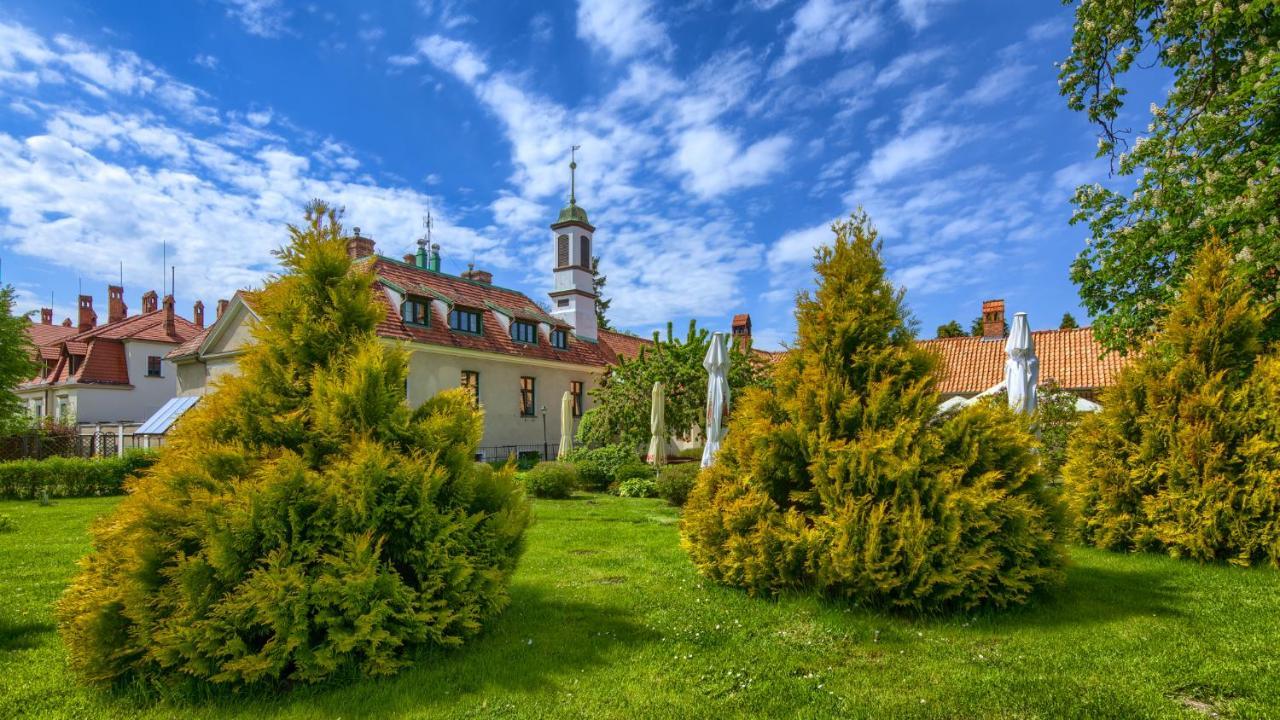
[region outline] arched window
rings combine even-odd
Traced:
[[[557,239],[557,267],[562,267],[569,264],[569,256],[570,248],[568,235],[560,235]]]
[[[591,254],[590,237],[583,234],[580,238],[580,245],[579,264],[581,267],[589,269],[591,266]]]

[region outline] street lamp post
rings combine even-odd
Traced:
[[[547,433],[547,409],[544,403],[541,407],[544,441],[544,450],[542,456],[544,460],[550,459],[548,457],[549,447]]]

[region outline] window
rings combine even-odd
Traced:
[[[479,407],[480,387],[479,373],[476,371],[463,370],[461,373],[461,381],[460,386],[466,388],[471,392],[475,406]]]
[[[568,235],[560,235],[557,239],[557,267],[562,267],[569,264],[569,239]]]
[[[405,323],[423,326],[429,326],[429,305],[428,301],[417,299],[409,299],[401,304],[401,310],[402,318]]]
[[[562,298],[557,301],[557,307],[564,308],[569,307],[569,300],[566,298]]]
[[[567,331],[560,329],[553,329],[550,334],[550,340],[553,347],[560,349],[567,349],[568,342],[567,337]]]
[[[475,334],[481,334],[482,323],[480,311],[456,308],[449,313],[449,320],[450,328],[454,330]]]
[[[69,363],[69,374],[73,375],[77,373],[80,367],[81,362],[81,358],[77,356],[71,356]]]
[[[57,415],[59,422],[66,424],[69,421],[71,416],[70,403],[68,398],[64,396],[60,396],[58,399],[58,408]]]
[[[538,330],[536,323],[516,320],[511,324],[511,338],[519,342],[531,344],[537,344]]]
[[[43,418],[44,414],[44,407],[42,401],[33,401],[31,408],[31,413],[33,418]]]
[[[147,377],[161,377],[162,363],[162,358],[159,356],[148,356],[147,361]]]
[[[521,386],[520,395],[520,415],[526,417],[536,417],[536,411],[535,378],[531,377],[520,377]]]
[[[591,264],[591,259],[590,240],[589,236],[584,235],[580,237],[580,246],[579,265],[584,268],[590,268]]]
[[[573,417],[581,417],[583,412],[584,394],[583,396],[584,387],[583,383],[579,381],[571,381],[570,391],[572,399],[572,411]]]

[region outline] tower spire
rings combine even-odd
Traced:
[[[581,145],[571,145],[571,162],[569,166],[571,171],[571,192],[569,200],[570,205],[576,205],[576,150],[580,149]]]

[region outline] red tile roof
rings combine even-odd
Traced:
[[[56,347],[58,343],[78,333],[76,328],[59,325],[48,325],[40,323],[32,323],[27,326],[28,335],[34,345],[38,348],[52,345]]]
[[[194,324],[181,316],[175,315],[175,331],[172,335],[165,331],[164,324],[165,310],[158,310],[128,317],[119,321],[102,325],[74,336],[75,340],[86,340],[94,338],[125,340],[137,340],[180,344],[201,331]]]
[[[619,357],[631,360],[639,356],[642,349],[653,345],[653,340],[608,330],[602,330],[598,332],[601,345],[606,349],[610,364],[616,364]]]
[[[212,324],[205,328],[182,343],[166,354],[165,358],[171,360],[194,354],[207,337],[213,328]]]
[[[606,343],[588,341],[571,334],[567,350],[555,349],[541,337],[536,345],[515,342],[502,326],[494,313],[510,313],[521,319],[535,320],[561,327],[568,327],[540,309],[534,301],[518,291],[429,270],[379,256],[374,256],[374,271],[379,279],[409,294],[442,301],[448,304],[482,311],[482,331],[480,335],[451,331],[441,313],[433,311],[428,328],[403,323],[399,308],[394,306],[383,291],[376,294],[387,313],[378,324],[377,331],[380,336],[435,345],[586,365],[602,366],[611,363],[616,355]]]
[[[47,378],[34,380],[26,386],[66,383],[119,384],[130,384],[124,347],[124,340],[137,340],[164,343],[182,344],[200,333],[194,324],[180,316],[175,316],[175,331],[171,334],[166,332],[164,327],[165,311],[160,310],[128,317],[116,322],[105,324],[84,332],[78,332],[73,328],[66,328],[71,334],[40,350],[44,359],[56,359],[57,363]],[[77,367],[75,372],[70,372],[73,358]]]
[[[1105,353],[1089,328],[1078,329],[1033,331],[1032,336],[1039,363],[1040,382],[1054,381],[1066,390],[1093,390],[1114,384],[1127,358],[1115,353]],[[937,390],[943,394],[970,394],[982,392],[1002,381],[1006,357],[1003,338],[988,340],[978,337],[954,337],[920,341],[920,345],[937,353],[942,358],[942,376]]]

